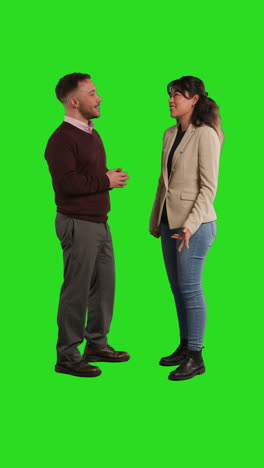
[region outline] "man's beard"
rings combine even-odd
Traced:
[[[87,120],[89,120],[93,118],[97,118],[99,116],[97,115],[91,114],[91,113],[84,109],[83,109],[82,105],[80,105],[79,110],[79,111],[82,116],[83,117]]]

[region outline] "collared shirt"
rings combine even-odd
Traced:
[[[90,134],[92,134],[93,126],[94,128],[94,123],[90,121],[88,121],[88,124],[85,123],[81,121],[65,115],[64,117],[64,121]]]

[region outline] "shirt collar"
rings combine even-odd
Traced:
[[[90,121],[88,121],[88,124],[74,118],[73,118],[66,115],[64,117],[64,121],[86,132],[87,133],[92,134],[93,126],[94,128],[94,123]]]

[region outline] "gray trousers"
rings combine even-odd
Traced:
[[[89,345],[96,347],[104,347],[107,343],[107,334],[109,330],[113,312],[115,281],[114,259],[111,235],[108,223],[97,223],[71,218],[60,213],[57,213],[55,224],[57,234],[63,250],[64,268],[64,280],[61,289],[58,313],[58,322],[57,363],[68,361],[80,361],[81,357],[78,347],[85,337]],[[87,309],[88,311],[88,323],[87,320]]]

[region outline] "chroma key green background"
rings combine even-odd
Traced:
[[[260,309],[262,233],[261,199],[263,183],[262,130],[260,125],[263,111],[262,58],[263,47],[260,2],[253,1],[249,5],[238,2],[167,2],[139,1],[43,2],[8,2],[2,8],[2,57],[1,112],[6,127],[2,135],[2,302],[2,382],[3,463],[4,467],[145,467],[259,467],[261,454],[262,374],[263,315]],[[62,254],[54,229],[55,207],[50,175],[43,155],[47,139],[63,120],[63,108],[55,97],[54,88],[60,77],[73,72],[90,73],[103,99],[101,117],[95,124],[105,144],[109,168],[121,167],[129,172],[130,180],[126,188],[111,191],[112,210],[109,215],[115,250],[117,283],[114,318],[108,342],[118,349],[130,351],[131,361],[120,364],[101,364],[102,375],[95,379],[81,379],[55,373],[56,318],[59,292],[62,281]],[[169,116],[166,85],[170,81],[188,73],[204,80],[208,93],[220,106],[225,140],[220,163],[219,186],[215,206],[218,216],[218,235],[206,261],[203,280],[208,310],[204,355],[207,373],[190,381],[170,382],[166,377],[171,370],[158,365],[160,357],[171,353],[178,344],[178,331],[175,310],[161,255],[160,241],[148,235],[148,224],[159,175],[163,131],[175,123]]]

